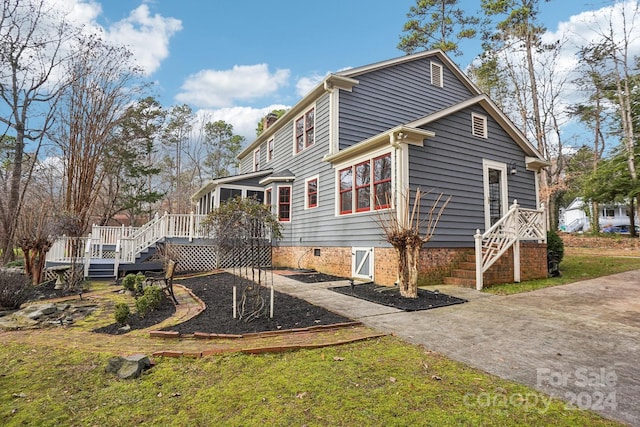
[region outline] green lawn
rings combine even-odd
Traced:
[[[137,380],[120,380],[103,370],[112,355],[16,344],[3,345],[0,351],[0,363],[4,367],[0,378],[0,425],[75,426],[336,426],[453,426],[472,425],[495,426],[619,426],[593,413],[566,407],[564,402],[554,400],[531,389],[484,373],[391,337],[322,349],[263,355],[232,354],[198,359],[158,358],[157,365]]]
[[[534,280],[524,282],[499,285],[495,285],[484,289],[485,292],[501,295],[505,295],[530,291],[537,289],[554,286],[595,278],[627,271],[640,269],[640,257],[610,256],[578,255],[565,255],[560,265],[561,276],[553,278]]]

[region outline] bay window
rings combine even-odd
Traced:
[[[391,154],[386,154],[343,169],[338,172],[340,182],[339,193],[339,214],[349,214],[355,212],[363,212],[391,207],[392,185]]]

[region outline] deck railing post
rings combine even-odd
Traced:
[[[189,242],[192,242],[195,232],[195,215],[193,209],[190,213],[189,235]]]
[[[513,246],[513,254],[514,282],[518,283],[521,281],[520,276],[520,229],[519,225],[520,217],[519,206],[516,199],[514,199],[513,207],[514,209],[513,215],[511,219],[512,227],[512,232],[513,230],[515,240]]]
[[[483,286],[482,256],[482,235],[478,228],[474,236],[475,242],[475,252],[476,274],[476,290],[482,290]]]
[[[89,275],[89,269],[91,261],[92,243],[92,238],[91,234],[89,234],[85,248],[84,265],[84,277],[88,277]]]
[[[118,277],[118,272],[121,254],[121,242],[124,237],[125,236],[121,236],[117,241],[116,244],[114,260],[114,276],[117,281]]]

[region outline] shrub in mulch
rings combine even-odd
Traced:
[[[116,322],[112,324],[99,328],[93,330],[92,332],[114,335],[121,335],[133,330],[144,329],[157,324],[170,317],[175,313],[176,309],[175,305],[167,298],[165,297],[160,300],[158,307],[154,310],[147,312],[143,317],[138,313],[130,313],[126,318],[126,322],[127,328],[123,328],[122,324]]]

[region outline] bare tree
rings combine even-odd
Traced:
[[[63,46],[78,32],[45,0],[2,0],[2,9],[0,17],[0,101],[4,106],[0,121],[5,127],[1,134],[13,137],[13,145],[9,153],[10,172],[0,190],[0,224],[2,228],[0,243],[5,263],[13,256],[12,246],[23,205],[25,192],[30,182],[34,162],[24,162],[27,149],[37,158],[44,137],[52,124],[58,98],[68,83],[62,72],[62,67],[72,56]]]
[[[78,55],[70,62],[68,72],[73,77],[73,81],[64,94],[60,108],[60,121],[53,134],[53,138],[62,151],[65,171],[64,202],[63,209],[78,219],[81,233],[85,233],[89,225],[91,213],[108,172],[103,164],[106,157],[112,153],[114,145],[119,143],[115,137],[115,130],[123,116],[127,107],[140,93],[141,87],[136,84],[139,76],[139,70],[130,64],[131,53],[125,48],[106,44],[96,36],[90,36],[77,40]]]
[[[38,185],[32,185],[25,201],[25,206],[24,213],[20,216],[20,220],[16,231],[16,242],[18,246],[22,251],[24,256],[25,271],[31,279],[33,284],[41,283],[46,254],[54,243],[52,239],[54,234],[52,217],[52,213],[55,212],[55,204],[53,200],[49,198],[45,188],[42,188]]]
[[[421,191],[418,187],[415,192],[412,207],[410,190],[406,189],[399,198],[402,209],[390,210],[385,211],[379,215],[378,222],[386,239],[394,248],[398,257],[399,289],[401,296],[409,298],[417,298],[418,263],[420,251],[424,244],[431,240],[442,213],[450,201],[451,196],[442,202],[443,194],[439,195],[434,201],[426,217],[422,217],[420,212],[422,196],[429,193]]]

